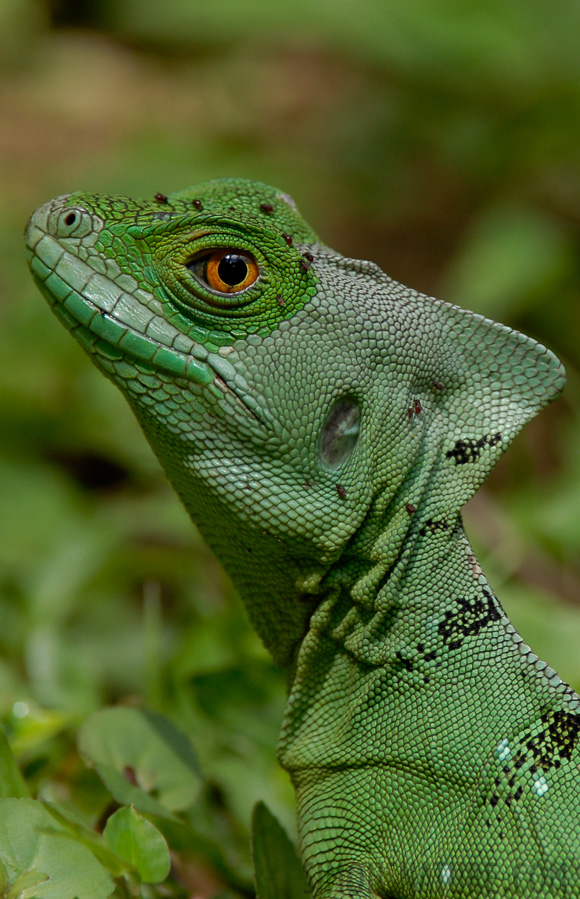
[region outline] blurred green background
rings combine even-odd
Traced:
[[[566,395],[529,426],[465,514],[469,534],[495,589],[527,642],[580,690],[580,417],[580,6],[576,0],[486,0],[206,0],[0,0],[0,712],[25,771],[42,796],[73,802],[89,816],[99,812],[99,793],[76,754],[72,734],[86,715],[107,702],[141,702],[167,713],[193,736],[206,775],[204,850],[183,864],[185,881],[201,896],[211,896],[228,866],[248,876],[246,837],[251,805],[263,797],[292,828],[291,789],[275,762],[274,747],[284,702],[284,682],[249,629],[230,585],[179,507],[122,399],[53,318],[26,273],[21,234],[31,209],[54,195],[76,189],[136,195],[168,192],[210,177],[236,175],[268,181],[290,193],[324,240],[343,253],[375,260],[392,276],[424,292],[439,295],[532,334],[557,352],[569,370]]]

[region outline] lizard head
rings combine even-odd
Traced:
[[[392,281],[374,264],[346,258],[322,245],[288,196],[266,185],[228,178],[144,201],[75,193],[52,200],[34,212],[27,229],[29,263],[36,282],[58,316],[98,366],[127,396],[152,446],[189,511],[234,578],[247,603],[254,623],[277,660],[286,665],[305,627],[326,573],[352,547],[372,558],[387,522],[392,539],[383,552],[390,556],[412,526],[452,516],[475,491],[522,425],[563,388],[563,370],[553,355],[531,339],[468,312],[414,292]]]

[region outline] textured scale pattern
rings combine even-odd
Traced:
[[[296,788],[301,851],[315,899],[416,899],[494,897],[565,899],[580,896],[580,699],[519,637],[490,588],[463,532],[459,509],[478,488],[522,426],[563,389],[564,369],[547,349],[522,334],[394,283],[374,264],[345,258],[320,243],[287,195],[265,185],[228,178],[144,201],[70,193],[38,208],[27,228],[31,272],[54,311],[100,369],[123,391],[179,496],[237,585],[253,624],[278,664],[288,669],[289,695],[278,753]],[[204,255],[223,248],[251,255],[259,269],[257,281],[243,291],[218,293],[203,282]]]

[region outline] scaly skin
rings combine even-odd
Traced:
[[[316,899],[503,897],[571,899],[580,895],[580,698],[521,641],[493,594],[464,536],[459,514],[524,423],[563,389],[564,371],[550,351],[519,333],[396,284],[371,263],[349,260],[321,244],[286,196],[263,184],[224,179],[144,202],[74,193],[39,207],[27,226],[30,269],[52,308],[102,371],[122,390],[187,510],[234,579],[263,643],[289,675],[289,697],[278,753],[296,788],[302,856]],[[214,252],[221,247],[250,254],[217,270],[223,282],[209,276]]]

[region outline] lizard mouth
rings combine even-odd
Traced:
[[[36,210],[28,222],[26,236],[28,262],[33,278],[55,314],[96,362],[103,356],[110,362],[132,359],[148,369],[160,371],[179,379],[235,397],[244,411],[263,427],[269,430],[270,414],[249,390],[232,365],[224,356],[211,352],[174,327],[163,315],[163,307],[157,299],[139,286],[136,280],[122,271],[113,260],[105,260],[85,247],[86,260],[80,257],[81,248],[80,241],[73,238],[57,239],[46,228],[57,201],[61,206],[64,196]]]

